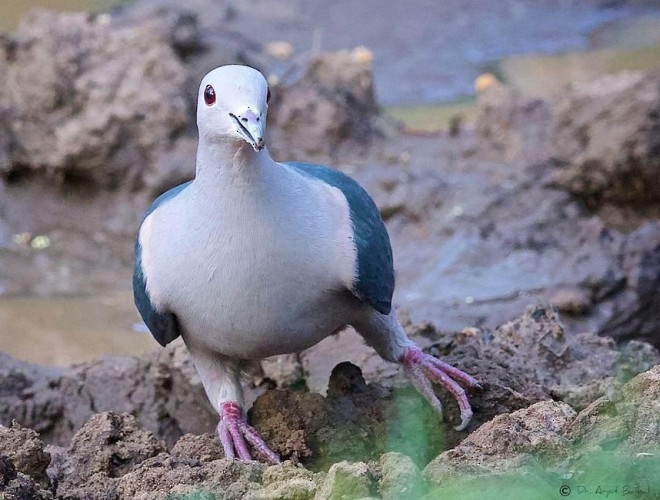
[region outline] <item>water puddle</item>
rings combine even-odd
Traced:
[[[451,124],[458,116],[462,122],[475,122],[477,108],[475,99],[457,101],[436,103],[420,105],[411,105],[389,106],[385,108],[387,113],[404,124],[405,128],[411,132],[431,132],[444,131],[449,129]]]
[[[151,335],[142,331],[142,325],[132,300],[132,295],[129,291],[107,295],[77,298],[20,298],[4,299],[0,301],[0,351],[19,359],[46,365],[63,366],[95,359],[104,354],[136,355],[159,347]]]
[[[644,18],[608,25],[596,31],[590,36],[591,50],[554,55],[544,54],[534,54],[514,56],[502,59],[491,68],[501,80],[529,96],[546,98],[556,94],[569,83],[586,81],[608,73],[614,73],[625,70],[647,70],[660,68],[660,16]],[[411,130],[430,132],[447,130],[457,115],[465,122],[473,122],[476,115],[476,100],[464,100],[411,106],[387,106],[385,110]]]
[[[18,25],[20,18],[33,8],[46,8],[50,10],[65,11],[79,11],[100,12],[122,3],[126,3],[126,0],[20,0],[0,0],[0,31],[5,30],[13,30]]]
[[[625,70],[643,70],[660,68],[660,43],[659,45],[629,50],[607,49],[553,56],[529,56],[506,59],[500,65],[500,69],[505,81],[528,95],[546,97],[558,93],[568,82],[582,82],[590,80],[604,74],[619,72]],[[660,31],[660,22],[657,29]]]

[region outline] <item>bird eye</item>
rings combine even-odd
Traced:
[[[271,97],[271,92],[269,87],[267,90],[267,95],[266,99],[268,105],[269,104]]]
[[[216,96],[214,88],[210,85],[207,85],[204,91],[204,100],[207,105],[210,106],[214,104],[216,100]]]

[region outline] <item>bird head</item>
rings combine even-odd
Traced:
[[[198,92],[197,123],[200,135],[207,141],[214,142],[230,140],[248,142],[256,152],[265,147],[264,139],[266,124],[266,118],[270,93],[266,79],[259,71],[250,67],[237,65],[225,65],[212,70],[203,78]]]

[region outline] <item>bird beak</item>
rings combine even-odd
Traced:
[[[236,126],[237,133],[251,145],[255,151],[259,151],[263,149],[265,145],[264,139],[265,129],[265,117],[261,115],[258,115],[250,109],[241,114],[237,115],[230,113],[230,115]]]

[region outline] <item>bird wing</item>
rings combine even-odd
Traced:
[[[389,314],[391,310],[391,303],[394,287],[393,257],[388,234],[377,207],[367,192],[353,179],[342,172],[323,166],[305,163],[290,162],[284,164],[295,169],[304,175],[317,179],[340,190],[348,202],[357,252],[357,263],[358,275],[350,291],[360,300],[368,303],[382,314]]]
[[[169,311],[157,311],[149,296],[146,285],[147,278],[144,274],[142,263],[142,248],[138,231],[134,251],[133,291],[135,304],[144,322],[156,340],[163,346],[177,338],[181,334],[179,323],[175,314]],[[162,204],[173,198],[187,187],[191,183],[188,182],[177,186],[160,195],[152,204],[145,215],[142,222]]]

